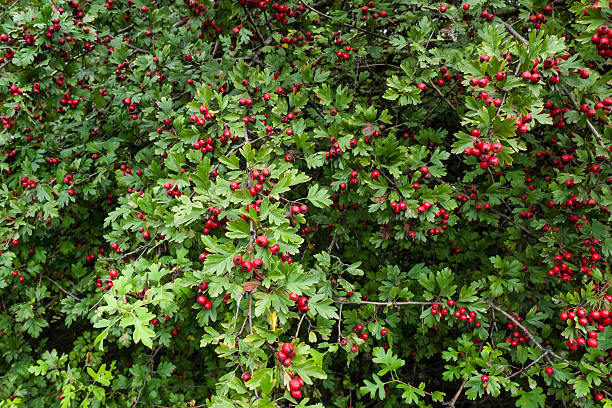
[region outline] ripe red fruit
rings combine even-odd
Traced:
[[[468,3],[464,3],[462,7],[464,11],[465,9],[466,11],[469,10],[470,6]]]
[[[268,245],[268,240],[267,236],[263,235],[259,236],[258,236],[256,240],[256,244],[261,247],[267,247]]]
[[[205,305],[208,299],[204,296],[203,295],[199,295],[197,298],[197,303],[202,304],[200,305]]]
[[[546,367],[545,372],[546,374],[550,376],[551,375],[554,373],[554,369],[551,367]]]
[[[593,338],[589,338],[586,343],[587,343],[588,346],[594,348],[598,347],[598,342],[597,340]]]
[[[440,12],[443,13],[447,11],[447,6],[445,5],[441,5],[439,8]]]
[[[146,241],[150,240],[150,233],[148,231],[144,231],[142,234],[142,238]]]
[[[242,380],[245,382],[249,381],[251,378],[251,374],[249,373],[244,373],[242,376]]]
[[[388,330],[384,328],[382,329],[381,330],[381,334],[382,336],[386,336],[388,334]]]
[[[484,383],[488,382],[489,381],[489,377],[486,375],[482,375],[481,377],[481,381]]]

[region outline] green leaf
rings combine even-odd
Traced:
[[[545,405],[546,396],[543,392],[542,388],[538,387],[531,391],[527,392],[520,390],[519,391],[520,398],[515,402],[515,406],[522,408],[536,408],[540,407],[543,408]]]
[[[316,207],[321,208],[325,208],[331,206],[332,201],[329,197],[328,191],[320,188],[318,184],[313,184],[309,189],[307,199]]]
[[[368,380],[364,380],[364,386],[360,387],[359,391],[361,395],[370,394],[370,398],[374,398],[378,392],[378,399],[383,400],[385,396],[385,392],[384,385],[385,385],[376,374],[371,374],[375,382],[371,382]]]
[[[381,347],[376,347],[373,351],[374,359],[373,357],[373,362],[378,364],[382,364],[384,367],[378,372],[378,376],[382,376],[381,377],[390,371],[394,371],[405,365],[405,361],[399,358],[394,354],[390,348],[386,351]]]

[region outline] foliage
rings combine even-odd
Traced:
[[[111,0],[79,3],[14,0],[0,5],[0,112],[2,116],[0,170],[0,407],[337,407],[454,406],[468,402],[521,407],[612,405],[610,361],[612,355],[610,207],[612,203],[610,49],[612,10],[605,2],[471,0],[441,4],[418,0],[379,0],[367,3],[339,0],[228,1]]]

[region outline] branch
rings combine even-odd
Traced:
[[[248,292],[248,299],[249,303],[248,306],[248,310],[247,315],[249,323],[249,330],[251,335],[253,334],[252,319],[252,292]]]
[[[449,407],[454,407],[456,402],[464,388],[465,384],[466,384],[467,380],[463,380],[463,381],[460,387],[454,396],[449,405],[451,406]]]
[[[302,323],[306,316],[306,313],[303,313],[302,316],[299,321],[294,338],[298,338],[300,330]]]
[[[502,217],[511,222],[516,226],[518,227],[524,232],[528,235],[536,239],[537,235],[525,227],[518,223],[511,217],[510,217],[491,207],[489,210],[497,214]]]
[[[506,378],[509,379],[525,371],[535,364],[550,353],[549,352],[548,350],[543,353],[536,359],[530,363],[530,364],[516,372],[510,375],[510,376]]]
[[[605,148],[605,146],[603,142],[599,133],[593,125],[588,118],[586,120],[587,126],[593,135],[600,146]],[[579,111],[579,106],[577,102],[569,90],[565,85],[561,85],[562,88],[565,94],[567,95],[575,109]]]
[[[426,306],[435,304],[432,302],[410,301],[402,301],[398,302],[392,301],[388,302],[368,301],[348,301],[343,298],[332,299],[334,303],[343,304],[366,304],[391,307],[394,306],[417,305],[424,305]]]
[[[489,306],[503,314],[505,316],[510,320],[524,332],[525,332],[530,339],[534,344],[544,352],[544,354],[549,354],[558,359],[564,362],[569,364],[570,362],[566,359],[560,356],[551,350],[544,347],[537,341],[527,328],[511,315],[507,312],[491,302],[489,302]]]
[[[377,33],[366,30],[356,26],[354,27],[353,25],[346,23],[342,23],[343,25],[352,28],[350,29],[355,29],[363,33],[372,35],[385,40],[389,40],[388,39],[387,37]],[[325,13],[319,11],[315,9],[303,0],[299,0],[305,7],[319,15],[326,18],[330,19],[334,18],[332,16]]]
[[[143,391],[147,383],[147,379],[146,377],[151,373],[154,360],[154,359],[156,355],[161,349],[161,347],[157,347],[152,354],[149,361],[149,366],[147,374],[144,379],[144,381],[142,386],[139,391],[136,401],[133,403],[132,408],[133,408],[138,404]]]
[[[57,282],[50,278],[46,277],[45,278],[56,286],[65,294],[70,296],[79,301],[81,301],[81,299],[72,293],[68,291],[59,285]]]
[[[431,79],[429,81],[430,85],[434,88],[439,95],[439,96],[443,98],[448,105],[452,110],[456,111],[456,107],[452,105],[452,104],[441,91],[433,82]]]
[[[523,43],[528,47],[530,43],[522,36],[509,24],[503,21],[500,21],[510,33],[516,38]],[[588,118],[586,120],[587,126],[591,132],[594,136],[600,146],[605,148],[600,135],[596,128],[593,125]],[[569,90],[565,85],[561,85],[562,89],[566,95],[570,100],[575,109],[579,110],[579,106],[577,102]]]

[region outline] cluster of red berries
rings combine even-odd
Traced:
[[[612,324],[612,312],[606,308],[598,310],[593,310],[589,313],[585,308],[579,308],[575,310],[568,308],[568,311],[561,312],[560,319],[565,322],[573,321],[577,323],[577,326],[581,326],[585,328],[588,326],[596,325],[596,330],[591,330],[587,331],[587,339],[582,337],[578,337],[573,340],[567,339],[566,344],[570,350],[576,350],[580,346],[588,345],[590,347],[594,348],[598,347],[598,332],[602,332],[605,330],[606,326]],[[608,302],[612,301],[612,295],[605,295]]]
[[[35,188],[37,185],[37,183],[32,179],[26,176],[25,176],[21,178],[21,183],[23,187],[29,190]]]
[[[515,323],[509,322],[507,325],[507,329],[512,331],[511,335],[504,340],[512,346],[512,347],[516,347],[520,344],[525,342],[529,340],[529,336],[518,331],[518,327]],[[520,322],[522,319],[522,317],[512,313],[513,317]]]
[[[353,333],[359,334],[360,332],[359,338],[360,338],[365,341],[369,339],[369,335],[364,329],[364,328],[363,324],[359,323],[353,328]]]
[[[375,20],[379,19],[380,18],[386,18],[388,13],[384,10],[379,10],[381,11],[374,10],[375,6],[376,6],[374,1],[370,1],[365,5],[360,6],[361,8],[362,15],[361,19],[362,21],[366,21],[369,15]]]
[[[19,282],[23,282],[25,279],[25,277],[23,275],[19,275],[19,272],[16,270],[14,270],[10,273],[14,276],[18,276],[18,280]]]
[[[492,21],[495,19],[495,15],[493,13],[489,13],[487,10],[483,10],[481,13],[481,18],[486,19],[486,20],[491,22]]]
[[[394,213],[398,214],[401,212],[406,210],[407,209],[407,205],[406,202],[402,201],[399,202],[393,201],[390,203],[390,207]]]
[[[4,116],[0,116],[1,119],[2,117],[2,123],[4,127],[8,130],[10,130],[15,123],[15,120],[10,117],[7,115],[2,115]]]
[[[16,85],[12,85],[10,86],[9,87],[9,93],[11,93],[13,97],[15,97],[19,96],[23,92],[21,87],[17,87]],[[3,35],[5,35],[4,33]]]
[[[289,294],[289,298],[296,303],[299,311],[303,313],[309,311],[308,298],[304,296],[300,296],[292,292],[290,293]]]
[[[287,37],[283,36],[282,35],[279,41],[282,44],[293,45],[295,46],[308,44],[309,45],[314,45],[314,36],[312,32],[307,32],[303,34],[288,33]]]
[[[258,271],[263,265],[263,261],[259,258],[256,258],[252,261],[247,260],[243,259],[241,255],[236,255],[233,259],[234,265],[239,266],[243,273],[248,273],[253,272],[255,278],[262,281],[262,278]]]
[[[205,310],[210,310],[212,307],[212,303],[207,298],[207,297],[202,294],[207,288],[208,286],[207,282],[203,281],[201,281],[198,285],[199,294],[196,299],[197,303],[198,303],[203,306]]]
[[[214,143],[215,143],[212,137],[208,137],[208,139],[203,139],[196,141],[192,144],[192,147],[197,150],[198,148],[204,155],[205,153],[214,151]]]
[[[289,383],[289,387],[291,396],[296,399],[298,399],[302,398],[302,393],[301,389],[305,384],[304,380],[298,376],[296,375],[297,376],[293,376]]]
[[[453,316],[456,318],[468,323],[473,323],[477,328],[481,327],[481,322],[476,320],[477,316],[476,311],[469,311],[462,307],[454,311]],[[450,308],[454,307],[455,303],[454,299],[449,299],[447,302],[448,307],[441,308],[441,304],[435,303],[432,305],[430,310],[432,315],[436,316],[437,314],[441,318],[450,313]]]
[[[277,358],[280,363],[285,367],[290,367],[292,363],[291,358],[296,355],[296,351],[292,343],[283,343],[280,350],[277,353]]]
[[[478,129],[473,129],[470,134],[475,138],[473,141],[473,147],[467,147],[463,152],[468,156],[473,155],[480,159],[480,167],[484,169],[488,168],[490,166],[495,167],[499,165],[499,158],[495,155],[502,151],[502,146],[500,142],[496,142],[491,144],[488,142],[484,142],[480,139],[481,131]]]
[[[598,113],[601,113],[603,117],[607,116],[602,112],[608,112],[612,111],[612,98],[608,97],[599,102],[595,102],[592,107],[588,104],[582,104],[580,107],[580,112],[584,113],[590,118],[596,117]]]
[[[339,144],[334,136],[330,136],[330,143],[332,143],[332,145],[328,152],[324,155],[327,160],[331,160],[339,157],[345,152],[340,148]]]
[[[221,212],[221,210],[215,207],[210,206],[208,210],[210,214],[207,219],[203,228],[202,233],[207,236],[212,230],[222,227],[227,219],[219,220],[218,217]]]
[[[529,16],[529,20],[533,25],[535,29],[540,29],[542,24],[545,24],[547,21],[547,17],[543,15],[545,14],[539,13],[535,13],[537,14],[532,14]],[[553,11],[552,10],[552,8],[549,4],[544,11],[548,13],[547,10]],[[524,32],[528,31],[526,25],[523,29]]]
[[[602,25],[598,27],[598,28],[596,33],[591,37],[591,41],[596,47],[599,55],[605,59],[608,59],[612,57],[612,29],[606,25]]]
[[[172,184],[168,182],[163,185],[163,188],[167,191],[167,195],[176,197],[180,197],[182,194],[178,187],[178,183],[177,185],[172,185]]]
[[[436,218],[440,218],[441,226],[442,230],[446,230],[448,227],[448,220],[450,216],[446,211],[444,208],[440,208],[438,212],[434,213],[434,217]],[[433,228],[430,228],[427,232],[431,235],[437,235],[441,233],[442,231],[437,227]]]

